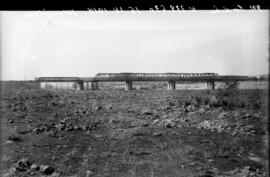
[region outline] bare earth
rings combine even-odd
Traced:
[[[2,90],[1,99],[1,171],[2,176],[27,176],[111,177],[210,177],[214,176],[225,177],[238,176],[268,176],[268,161],[268,120],[266,100],[267,96],[267,90],[217,90],[213,91],[199,90],[178,90],[174,91],[158,90],[136,90],[127,92],[120,90],[76,91],[46,91],[35,88],[28,88],[22,89],[11,88]]]

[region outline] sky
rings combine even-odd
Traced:
[[[30,80],[36,77],[49,76],[91,77],[98,73],[105,72],[158,72],[162,73],[171,72],[190,72],[194,73],[213,72],[222,75],[255,75],[268,74],[269,62],[269,10],[244,10],[206,11],[198,10],[196,11],[175,11],[157,12],[143,11],[137,12],[125,11],[118,13],[113,11],[107,12],[75,11],[53,11],[10,12],[4,11],[0,12],[1,46],[1,80]]]

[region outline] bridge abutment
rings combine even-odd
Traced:
[[[92,81],[91,83],[90,81],[91,89],[92,90],[98,90],[99,89],[99,85],[97,81]]]
[[[132,90],[132,81],[126,81],[125,84],[125,89],[126,91],[131,90]]]
[[[175,88],[176,82],[174,81],[168,81],[168,85],[167,90],[175,90]]]
[[[214,90],[215,88],[215,82],[213,81],[208,81],[207,84],[207,89],[210,90]]]

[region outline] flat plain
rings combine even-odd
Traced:
[[[215,176],[224,177],[235,176],[239,177],[268,176],[268,112],[267,108],[268,93],[266,89],[251,89],[239,90],[234,88],[213,90],[177,90],[173,91],[149,89],[142,89],[127,91],[112,89],[92,91],[54,90],[41,90],[33,83],[2,83],[1,100],[1,175],[8,177],[14,176],[23,177],[33,176],[104,177],[209,177]]]

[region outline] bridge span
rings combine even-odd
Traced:
[[[125,90],[132,90],[132,82],[151,81],[164,81],[168,82],[168,90],[175,90],[176,82],[207,82],[207,89],[215,89],[215,82],[226,82],[231,81],[229,82],[246,81],[256,81],[267,80],[267,76],[247,76],[225,75],[219,75],[216,73],[99,73],[92,77],[42,77],[36,78],[36,82],[37,81],[41,83],[48,82],[73,82],[77,84],[78,90],[82,90],[87,89],[95,90],[99,89],[98,82],[126,82]]]

